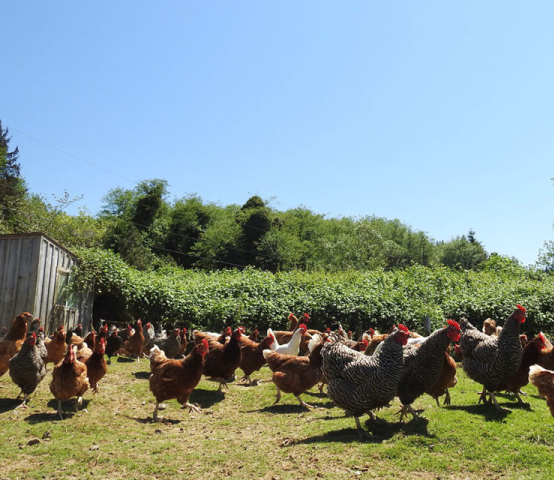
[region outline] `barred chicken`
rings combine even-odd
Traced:
[[[417,346],[407,346],[404,352],[404,364],[401,379],[398,386],[397,394],[402,404],[400,422],[410,412],[414,418],[418,416],[411,405],[416,399],[437,382],[442,370],[446,351],[452,341],[457,342],[460,338],[460,325],[453,320],[447,320],[448,325],[434,332],[422,343]]]
[[[336,405],[355,417],[358,435],[368,435],[362,429],[359,419],[362,414],[367,413],[374,417],[372,410],[386,405],[395,397],[403,369],[403,348],[409,337],[409,329],[403,325],[399,325],[385,340],[379,352],[369,356],[351,349],[339,342],[325,344],[322,350],[323,364],[323,372],[329,382],[328,393]]]
[[[148,321],[143,328],[144,341],[143,350],[144,354],[148,355],[150,350],[154,346],[155,331],[154,326]]]
[[[541,353],[546,348],[546,339],[543,333],[541,331],[539,335],[525,345],[523,349],[522,358],[520,365],[515,374],[510,377],[503,378],[498,387],[499,392],[505,390],[515,395],[519,403],[524,403],[520,396],[522,387],[526,386],[529,382],[529,371],[531,366],[538,363]]]
[[[46,374],[44,360],[36,344],[37,337],[35,333],[29,333],[19,352],[9,360],[9,372],[10,376],[14,382],[21,390],[19,398],[22,392],[24,394],[23,403],[15,408],[27,408],[26,403],[28,398],[35,390]]]
[[[479,331],[465,319],[461,321],[461,329],[463,333],[459,342],[462,359],[462,365],[467,375],[476,382],[484,385],[479,402],[488,403],[487,393],[497,409],[500,409],[494,393],[499,387],[503,380],[512,376],[517,372],[522,360],[522,349],[519,337],[520,331],[520,325],[526,320],[526,310],[518,304],[516,309],[508,319],[504,327],[497,337],[491,337]]]
[[[164,351],[168,359],[169,358],[177,358],[180,354],[181,348],[181,344],[180,329],[176,328],[168,335],[167,339],[158,345],[160,349]]]
[[[45,343],[44,327],[40,327],[37,334],[36,345],[38,351],[40,356],[46,365],[46,359],[48,355],[48,352]]]

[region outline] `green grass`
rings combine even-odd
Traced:
[[[3,458],[0,479],[80,479],[88,477],[119,479],[166,478],[258,478],[269,479],[328,478],[411,478],[424,479],[469,478],[542,479],[554,476],[554,422],[543,399],[538,398],[534,386],[524,387],[530,407],[521,407],[507,395],[498,395],[499,403],[512,411],[497,413],[493,407],[477,405],[479,387],[458,370],[459,383],[452,391],[452,406],[438,408],[430,396],[420,397],[414,404],[415,410],[423,410],[423,419],[398,424],[398,402],[377,413],[382,421],[373,422],[364,417],[361,424],[373,432],[370,440],[358,440],[353,417],[348,418],[325,396],[314,390],[303,395],[304,400],[318,407],[310,412],[299,406],[293,396],[284,394],[279,404],[272,406],[275,390],[266,367],[252,377],[264,380],[258,387],[246,387],[234,382],[225,395],[216,394],[217,384],[206,379],[201,382],[190,399],[203,407],[202,413],[190,415],[173,400],[167,402],[167,408],[160,413],[164,420],[157,424],[150,423],[155,401],[148,388],[148,361],[134,362],[114,359],[97,395],[87,392],[84,402],[88,412],[73,413],[73,401],[64,404],[65,418],[61,422],[55,415],[56,405],[49,390],[50,372],[40,385],[27,410],[14,411],[18,391],[8,374],[0,378],[0,430]],[[40,439],[40,444],[28,445],[32,439]]]

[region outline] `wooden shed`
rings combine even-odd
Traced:
[[[76,256],[64,247],[43,233],[0,235],[0,326],[10,327],[12,319],[21,312],[28,311],[36,318],[40,317],[46,334],[52,333],[63,323],[66,329],[75,327],[80,322],[83,326],[84,331],[91,331],[93,295],[89,293],[75,294],[68,291],[67,286],[73,267],[77,260]]]

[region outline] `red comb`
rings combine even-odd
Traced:
[[[307,331],[307,327],[306,324],[302,323],[298,328],[299,329],[304,329],[302,330]]]
[[[364,339],[361,341],[365,344],[366,348],[369,344],[369,342],[365,339]]]
[[[369,331],[370,333],[370,335],[374,335],[375,334],[375,330],[374,329],[370,327]]]
[[[326,330],[329,334],[331,331],[330,327],[327,327]]]
[[[519,304],[517,304],[516,307],[520,310],[525,313],[526,311],[526,309],[522,306]]]
[[[539,332],[539,335],[538,335],[541,340],[545,343],[546,343],[546,338],[542,332]]]
[[[398,327],[398,329],[403,331],[403,332],[408,334],[409,333],[409,329],[404,325],[403,324],[399,324]]]
[[[202,344],[207,351],[209,348],[209,344],[207,340],[205,339],[203,339],[202,342]]]
[[[292,320],[294,317],[293,311],[292,313],[291,311],[288,317],[289,320]]]
[[[460,326],[459,323],[453,320],[449,319],[450,320],[447,320],[448,325],[452,326],[459,330],[460,330]]]
[[[310,316],[306,313],[303,314],[303,318],[305,321],[309,321],[310,320]]]

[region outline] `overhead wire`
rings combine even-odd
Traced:
[[[37,138],[18,129],[14,127],[10,127],[10,129],[19,133],[24,136],[52,149],[84,163],[88,165],[96,168],[112,175],[120,178],[134,184],[139,183],[126,177],[111,171],[103,167],[81,157],[73,154],[62,149]],[[244,227],[255,230],[265,232],[266,230],[250,225],[244,225]]]

